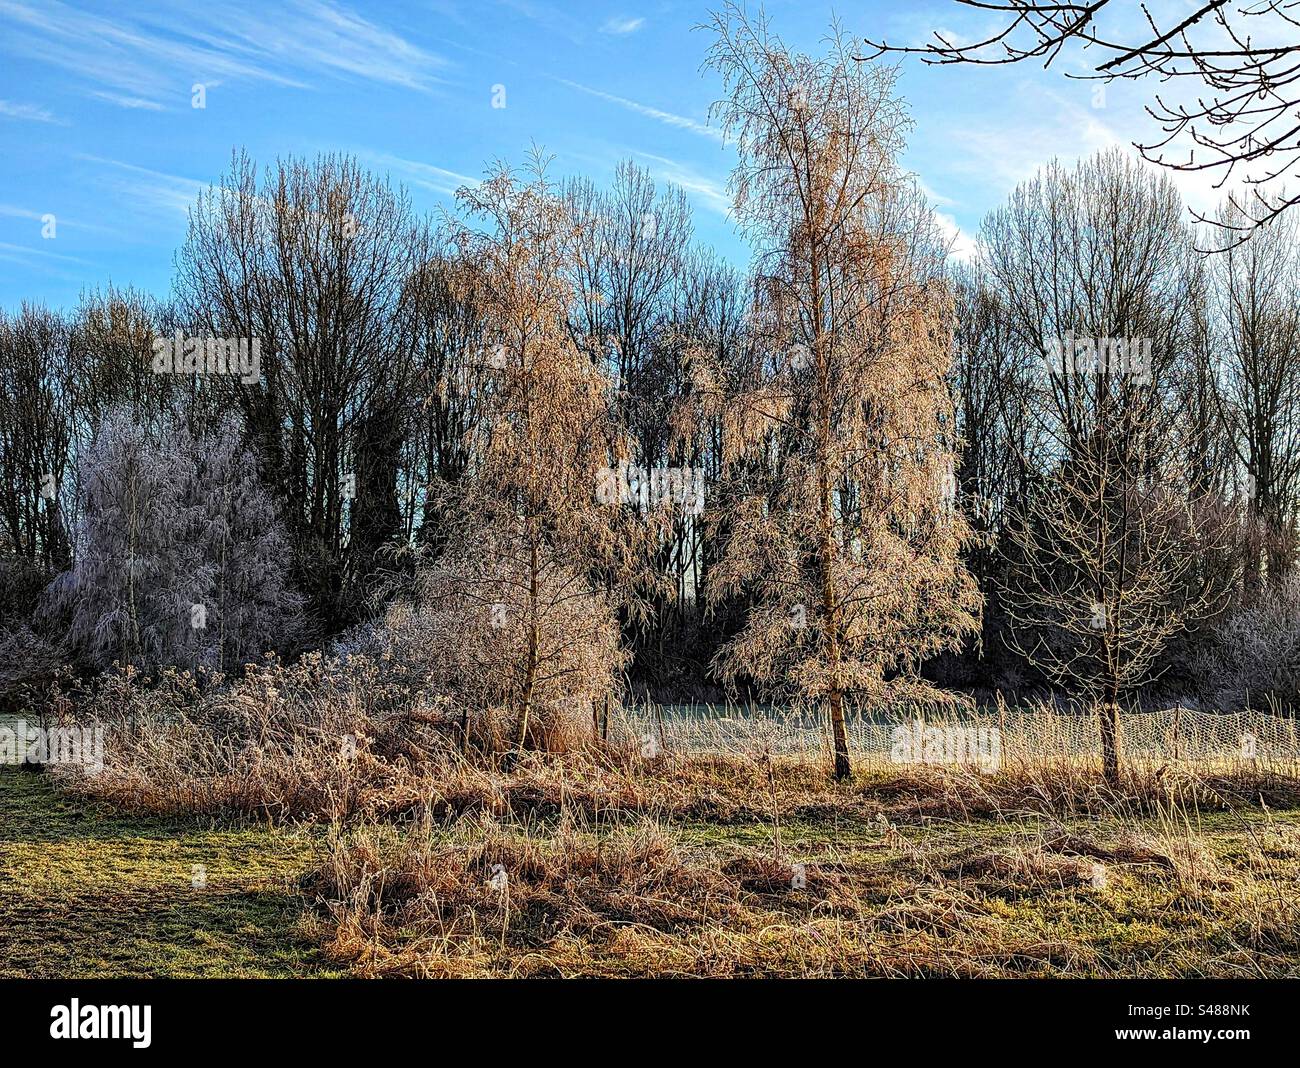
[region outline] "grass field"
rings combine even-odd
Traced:
[[[331,827],[278,828],[249,822],[126,816],[99,803],[60,794],[47,774],[0,769],[0,976],[672,975],[1300,976],[1300,812],[1281,795],[1209,809],[1175,796],[1087,813],[977,804],[955,780],[862,775],[852,787],[836,787],[806,767],[744,768],[715,764],[680,766],[639,786],[641,803],[631,804],[592,775],[529,771],[493,778],[481,795],[505,799],[494,806],[464,795],[461,807]]]
[[[2,768],[0,782],[0,977],[209,976],[288,976],[337,973],[326,966],[317,947],[295,932],[301,908],[294,884],[318,850],[319,835],[260,828],[122,817],[104,808],[59,797],[47,775]],[[196,864],[206,876],[206,889],[194,888]]]

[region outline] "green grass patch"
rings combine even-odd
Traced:
[[[9,768],[0,770],[0,900],[5,904],[0,929],[0,976],[62,978],[138,976],[225,977],[278,977],[334,974],[315,945],[297,931],[301,905],[295,883],[319,855],[319,835],[303,830],[129,818],[62,798],[46,775]]]

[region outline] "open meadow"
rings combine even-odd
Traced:
[[[923,1045],[936,1036],[1032,1053],[1093,1041],[1242,1041],[1290,1021],[1276,980],[1300,978],[1300,23],[1295,2],[998,0],[672,1],[614,9],[604,0],[0,0],[0,993],[30,999],[13,1023],[53,1042],[107,1039],[211,1051],[275,1031],[300,1061],[339,1037],[384,1037],[374,1021],[461,1023],[457,999],[519,996],[497,1019],[556,1019],[541,1001],[579,990],[648,990],[768,1027],[757,1000],[733,1014],[671,982],[556,984],[550,979],[871,979],[873,1016]],[[723,996],[819,999],[830,983],[714,983]],[[542,1032],[521,1023],[480,1033],[480,1051]],[[769,1015],[819,1038],[792,1001]],[[584,1021],[625,1018],[584,1002]]]
[[[1001,729],[999,765],[903,764],[889,758],[893,726],[864,722],[851,734],[859,769],[852,784],[834,782],[809,717],[732,709],[730,717],[658,709],[616,719],[609,744],[581,744],[563,755],[529,754],[509,771],[438,746],[412,722],[356,720],[363,747],[347,757],[308,723],[282,721],[276,743],[192,778],[195,755],[177,736],[148,738],[159,759],[145,770],[109,766],[92,776],[0,769],[0,890],[8,911],[0,936],[0,975],[9,976],[885,976],[1295,976],[1300,973],[1300,781],[1293,719],[1152,713],[1130,721],[1134,755],[1122,789],[1107,787],[1080,723],[1043,710],[929,720],[940,729]],[[1257,737],[1257,757],[1240,757],[1241,734]]]

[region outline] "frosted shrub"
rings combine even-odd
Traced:
[[[304,598],[288,586],[289,545],[271,499],[259,479],[255,454],[241,446],[239,424],[229,417],[216,430],[198,440],[189,488],[198,538],[210,575],[209,589],[205,592],[207,640],[202,651],[206,662],[228,673],[258,659],[266,652],[292,645],[300,635]]]
[[[1300,573],[1292,571],[1275,587],[1265,590],[1254,603],[1235,612],[1216,631],[1218,647],[1214,660],[1211,685],[1220,704],[1226,707],[1259,706],[1271,698],[1285,705],[1300,705]]]
[[[412,671],[432,701],[442,700],[461,713],[480,743],[499,750],[525,732],[529,745],[559,751],[590,733],[592,704],[613,693],[626,660],[616,616],[608,600],[584,578],[553,556],[539,563],[535,591],[530,585],[520,553],[492,537],[492,551],[468,545],[450,548],[436,563],[418,572],[412,596],[390,605],[382,632],[386,656]]]
[[[51,641],[24,624],[12,628],[0,627],[0,713],[7,711],[10,704],[18,704],[52,682],[66,658],[66,649],[59,644]]]
[[[342,662],[313,652],[291,666],[266,657],[234,681],[168,668],[146,681],[133,669],[111,670],[72,688],[62,700],[57,692],[51,706],[75,710],[77,723],[93,723],[105,732],[105,766],[98,774],[64,783],[80,793],[142,811],[162,813],[223,813],[340,819],[363,809],[372,813],[407,810],[429,791],[420,770],[451,751],[442,734],[410,722],[408,691],[386,679],[374,663],[359,655]]]

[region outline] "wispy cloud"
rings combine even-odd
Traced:
[[[60,229],[69,228],[123,236],[121,231],[94,223],[89,223],[68,216],[57,211],[57,224]],[[47,212],[34,210],[7,203],[0,203],[0,217],[16,218],[42,222]]]
[[[1056,104],[1054,113],[1032,122],[1010,111],[1005,117],[992,115],[980,126],[949,127],[943,134],[960,153],[956,155],[957,169],[986,181],[991,181],[1007,191],[1031,177],[1054,156],[1068,162],[1114,146],[1127,147],[1128,143],[1107,124],[1101,111],[1083,107],[1055,92],[1040,87],[1034,90],[1038,97]]]
[[[25,58],[69,70],[74,76],[134,96],[160,101],[176,96],[180,84],[188,97],[190,83],[216,77],[266,81],[285,86],[303,87],[306,83],[275,69],[223,51],[214,44],[191,43],[202,36],[194,29],[183,37],[164,29],[102,16],[53,1],[38,10],[13,0],[0,0],[0,17],[12,24],[0,38],[0,48],[22,54]],[[192,26],[201,15],[197,14],[189,20]]]
[[[138,97],[133,97],[107,91],[94,91],[91,95],[126,109],[160,111],[167,110],[158,102]]]
[[[614,17],[607,20],[601,27],[600,32],[611,35],[627,35],[637,32],[645,23],[645,19],[641,17]]]
[[[37,8],[16,0],[0,0],[0,22],[9,23],[0,39],[0,49],[64,69],[117,95],[114,102],[130,107],[159,106],[182,92],[188,97],[192,83],[257,82],[306,89],[317,76],[352,77],[419,90],[432,89],[447,61],[414,45],[398,34],[328,0],[294,0],[288,7],[269,12],[259,5],[222,5],[219,10],[196,2],[179,4],[153,16],[124,16],[114,8],[108,16],[53,0]]]
[[[430,190],[445,196],[453,196],[459,187],[478,185],[478,179],[428,163],[380,153],[360,152],[360,156],[377,165],[387,168],[390,173],[396,172],[401,180],[409,184]]]
[[[687,164],[665,157],[637,151],[635,156],[648,161],[648,168],[655,179],[678,186],[705,208],[725,217],[730,217],[731,200],[723,183],[703,175]]]
[[[129,199],[152,214],[184,213],[195,204],[200,194],[209,187],[208,183],[151,169],[117,160],[79,153],[78,158],[109,168],[102,175],[100,180],[120,196]]]
[[[675,114],[623,97],[596,89],[567,79],[560,78],[555,80],[570,88],[616,105],[659,122],[709,138],[721,143],[726,140],[720,128],[711,127],[688,117]]]
[[[581,41],[589,29],[588,25],[580,22],[558,7],[536,0],[500,0],[502,6],[531,21],[576,43]]]
[[[275,58],[287,65],[345,75],[424,91],[443,80],[439,74],[450,62],[413,44],[394,31],[382,27],[341,6],[322,0],[295,0],[299,16],[285,19],[278,10],[272,18],[240,13],[231,20],[223,10],[220,21],[249,54]]]
[[[20,120],[62,125],[68,125],[65,121],[60,119],[45,108],[30,104],[15,103],[0,99],[0,116]]]
[[[21,245],[0,241],[0,259],[21,264],[25,266],[68,277],[75,277],[57,269],[49,262],[55,260],[57,264],[67,263],[93,267],[92,262],[79,257],[54,252],[48,249]]]
[[[934,204],[949,207],[953,206],[957,203],[952,198],[939,193],[918,176],[916,180],[920,190],[927,200]]]
[[[953,214],[938,210],[937,206],[953,208],[958,207],[957,200],[939,193],[918,177],[917,184],[924,197],[930,204],[934,221],[948,243],[950,253],[955,259],[965,262],[973,259],[977,251],[976,241],[961,228]]]

